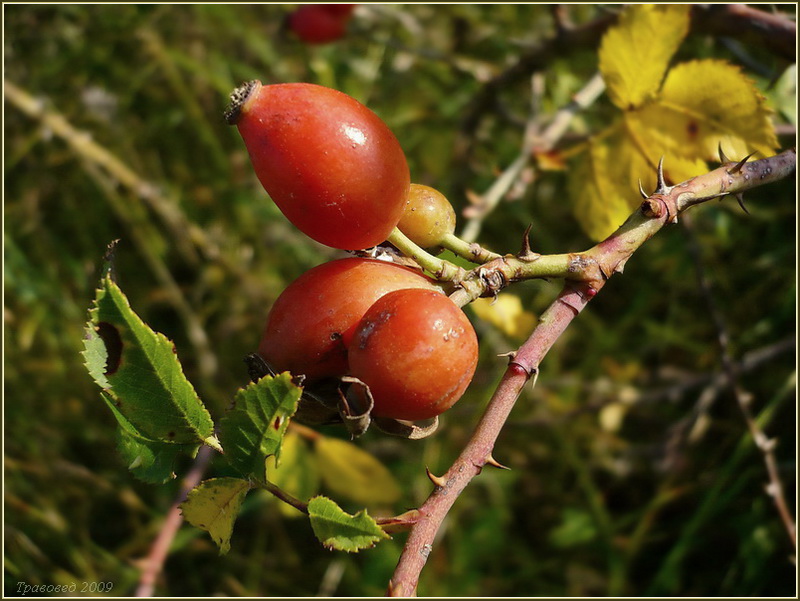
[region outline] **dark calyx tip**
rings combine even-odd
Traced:
[[[224,120],[230,125],[236,125],[241,115],[241,109],[253,90],[258,84],[258,80],[252,80],[239,85],[231,94],[229,104],[224,113]]]

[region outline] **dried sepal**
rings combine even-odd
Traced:
[[[368,385],[356,378],[346,376],[341,378],[342,383],[348,385],[346,391],[340,387],[338,409],[343,423],[353,438],[359,437],[367,431],[372,421],[371,415],[374,405],[373,397]]]
[[[248,373],[253,383],[268,375],[276,376],[276,373],[270,364],[258,353],[251,353],[246,355],[243,360],[247,367]]]
[[[387,418],[373,417],[372,420],[374,425],[383,433],[411,440],[418,440],[423,439],[435,433],[439,425],[439,421],[438,416],[426,421],[421,426],[419,422],[412,422]]]

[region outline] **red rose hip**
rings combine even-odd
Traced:
[[[347,8],[343,11],[339,9],[328,9],[323,5],[304,5],[289,15],[288,20],[290,29],[297,35],[299,39],[309,44],[323,44],[335,41],[343,37],[346,31],[347,23],[352,8]],[[353,5],[331,5],[331,7],[338,6],[350,7]]]
[[[449,409],[463,394],[473,377],[478,360],[478,341],[473,327],[461,309],[446,296],[427,290],[397,290],[385,295],[375,302],[360,321],[348,349],[350,373],[368,385],[374,400],[373,416],[409,420],[420,420],[434,417]]]
[[[237,126],[248,150],[255,172],[267,192],[286,217],[305,234],[323,244],[345,250],[369,248],[383,242],[401,219],[410,184],[409,170],[403,151],[394,135],[378,116],[356,100],[341,92],[321,86],[303,83],[265,85],[253,80],[237,89],[231,96],[231,104],[226,112],[226,121]]]
[[[432,280],[408,268],[372,259],[348,258],[326,263],[309,270],[288,286],[272,306],[258,351],[278,371],[290,371],[294,375],[305,375],[308,381],[341,376],[347,373],[347,347],[358,323],[366,311],[384,294],[403,288],[423,288],[445,298]]]

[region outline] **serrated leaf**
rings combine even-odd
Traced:
[[[641,106],[656,95],[660,87],[670,60],[688,32],[690,5],[665,4],[661,5],[639,5],[629,6],[622,12],[618,24],[608,29],[601,42],[599,52],[599,68],[606,83],[611,100],[620,109],[627,110]]]
[[[603,240],[617,229],[639,206],[642,200],[637,186],[640,179],[647,194],[652,193],[656,185],[656,166],[660,158],[664,155],[664,171],[668,183],[677,184],[706,171],[705,162],[698,160],[691,160],[670,153],[656,154],[660,146],[648,145],[641,140],[642,131],[633,129],[627,121],[636,113],[626,113],[622,121],[626,126],[613,134],[591,142],[587,156],[581,156],[570,179],[568,189],[573,201],[573,209],[575,216],[585,233],[595,241]]]
[[[321,437],[314,443],[321,476],[326,486],[335,494],[352,500],[359,504],[370,506],[391,504],[399,499],[401,491],[394,478],[387,468],[373,456],[353,444],[343,440],[327,437]]]
[[[739,159],[756,150],[766,156],[773,154],[778,145],[769,110],[753,82],[743,75],[739,67],[717,60],[697,60],[679,64],[670,70],[657,101],[637,112],[634,124],[642,133],[648,146],[660,148],[662,153],[670,152],[691,159],[718,161],[718,148],[720,144],[728,157]]]
[[[264,482],[266,477],[266,458],[279,454],[281,443],[290,419],[295,413],[303,389],[293,385],[290,374],[284,373],[276,376],[267,376],[237,392],[234,407],[220,422],[220,439],[225,449],[226,457],[231,465],[247,478],[252,478],[259,482]]]
[[[367,513],[363,510],[354,515],[347,514],[336,503],[325,497],[319,496],[311,499],[308,506],[310,521],[314,532],[319,541],[328,549],[339,550],[349,552],[356,552],[362,549],[373,547],[377,542],[390,538]]]
[[[531,332],[537,321],[536,316],[523,308],[520,298],[514,294],[500,293],[495,299],[485,298],[478,299],[471,304],[472,309],[479,318],[492,324],[509,337],[518,338],[526,337]]]
[[[319,469],[316,459],[309,446],[303,438],[294,432],[288,431],[281,446],[280,457],[276,468],[271,460],[267,462],[267,477],[269,481],[296,498],[304,501],[315,495],[319,491],[320,481]],[[287,517],[299,517],[303,515],[287,503],[278,503],[279,511]]]
[[[146,440],[184,444],[203,443],[215,444],[211,417],[184,374],[175,352],[174,345],[164,336],[150,329],[132,310],[126,297],[107,274],[101,281],[86,330],[84,358],[88,371],[95,381],[112,399],[117,412],[123,416],[140,437]]]
[[[144,438],[138,430],[116,409],[113,398],[101,391],[101,395],[115,416],[119,425],[118,432],[118,447],[123,460],[134,475],[145,482],[160,484],[175,478],[173,468],[178,455],[185,454],[193,456],[199,448],[199,444],[182,444],[157,441]]]
[[[242,504],[251,487],[247,481],[236,478],[223,477],[204,481],[190,492],[186,500],[179,506],[185,519],[194,526],[207,531],[218,546],[221,555],[226,554],[230,548],[230,540],[235,520],[238,516]]]

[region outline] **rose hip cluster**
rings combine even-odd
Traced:
[[[433,418],[450,408],[463,394],[475,372],[479,347],[474,329],[461,309],[449,299],[439,283],[414,269],[371,258],[353,257],[325,263],[303,274],[282,293],[270,311],[258,352],[272,369],[303,376],[306,387],[350,376],[365,384],[349,395],[351,402],[370,395],[373,417],[415,421]],[[396,227],[421,247],[434,247],[455,229],[455,215],[448,201],[434,189],[410,183],[409,167],[396,137],[378,116],[351,97],[332,89],[304,83],[264,85],[253,80],[234,91],[225,119],[238,127],[260,182],[284,215],[307,236],[330,247],[353,251],[373,247],[385,241]]]

